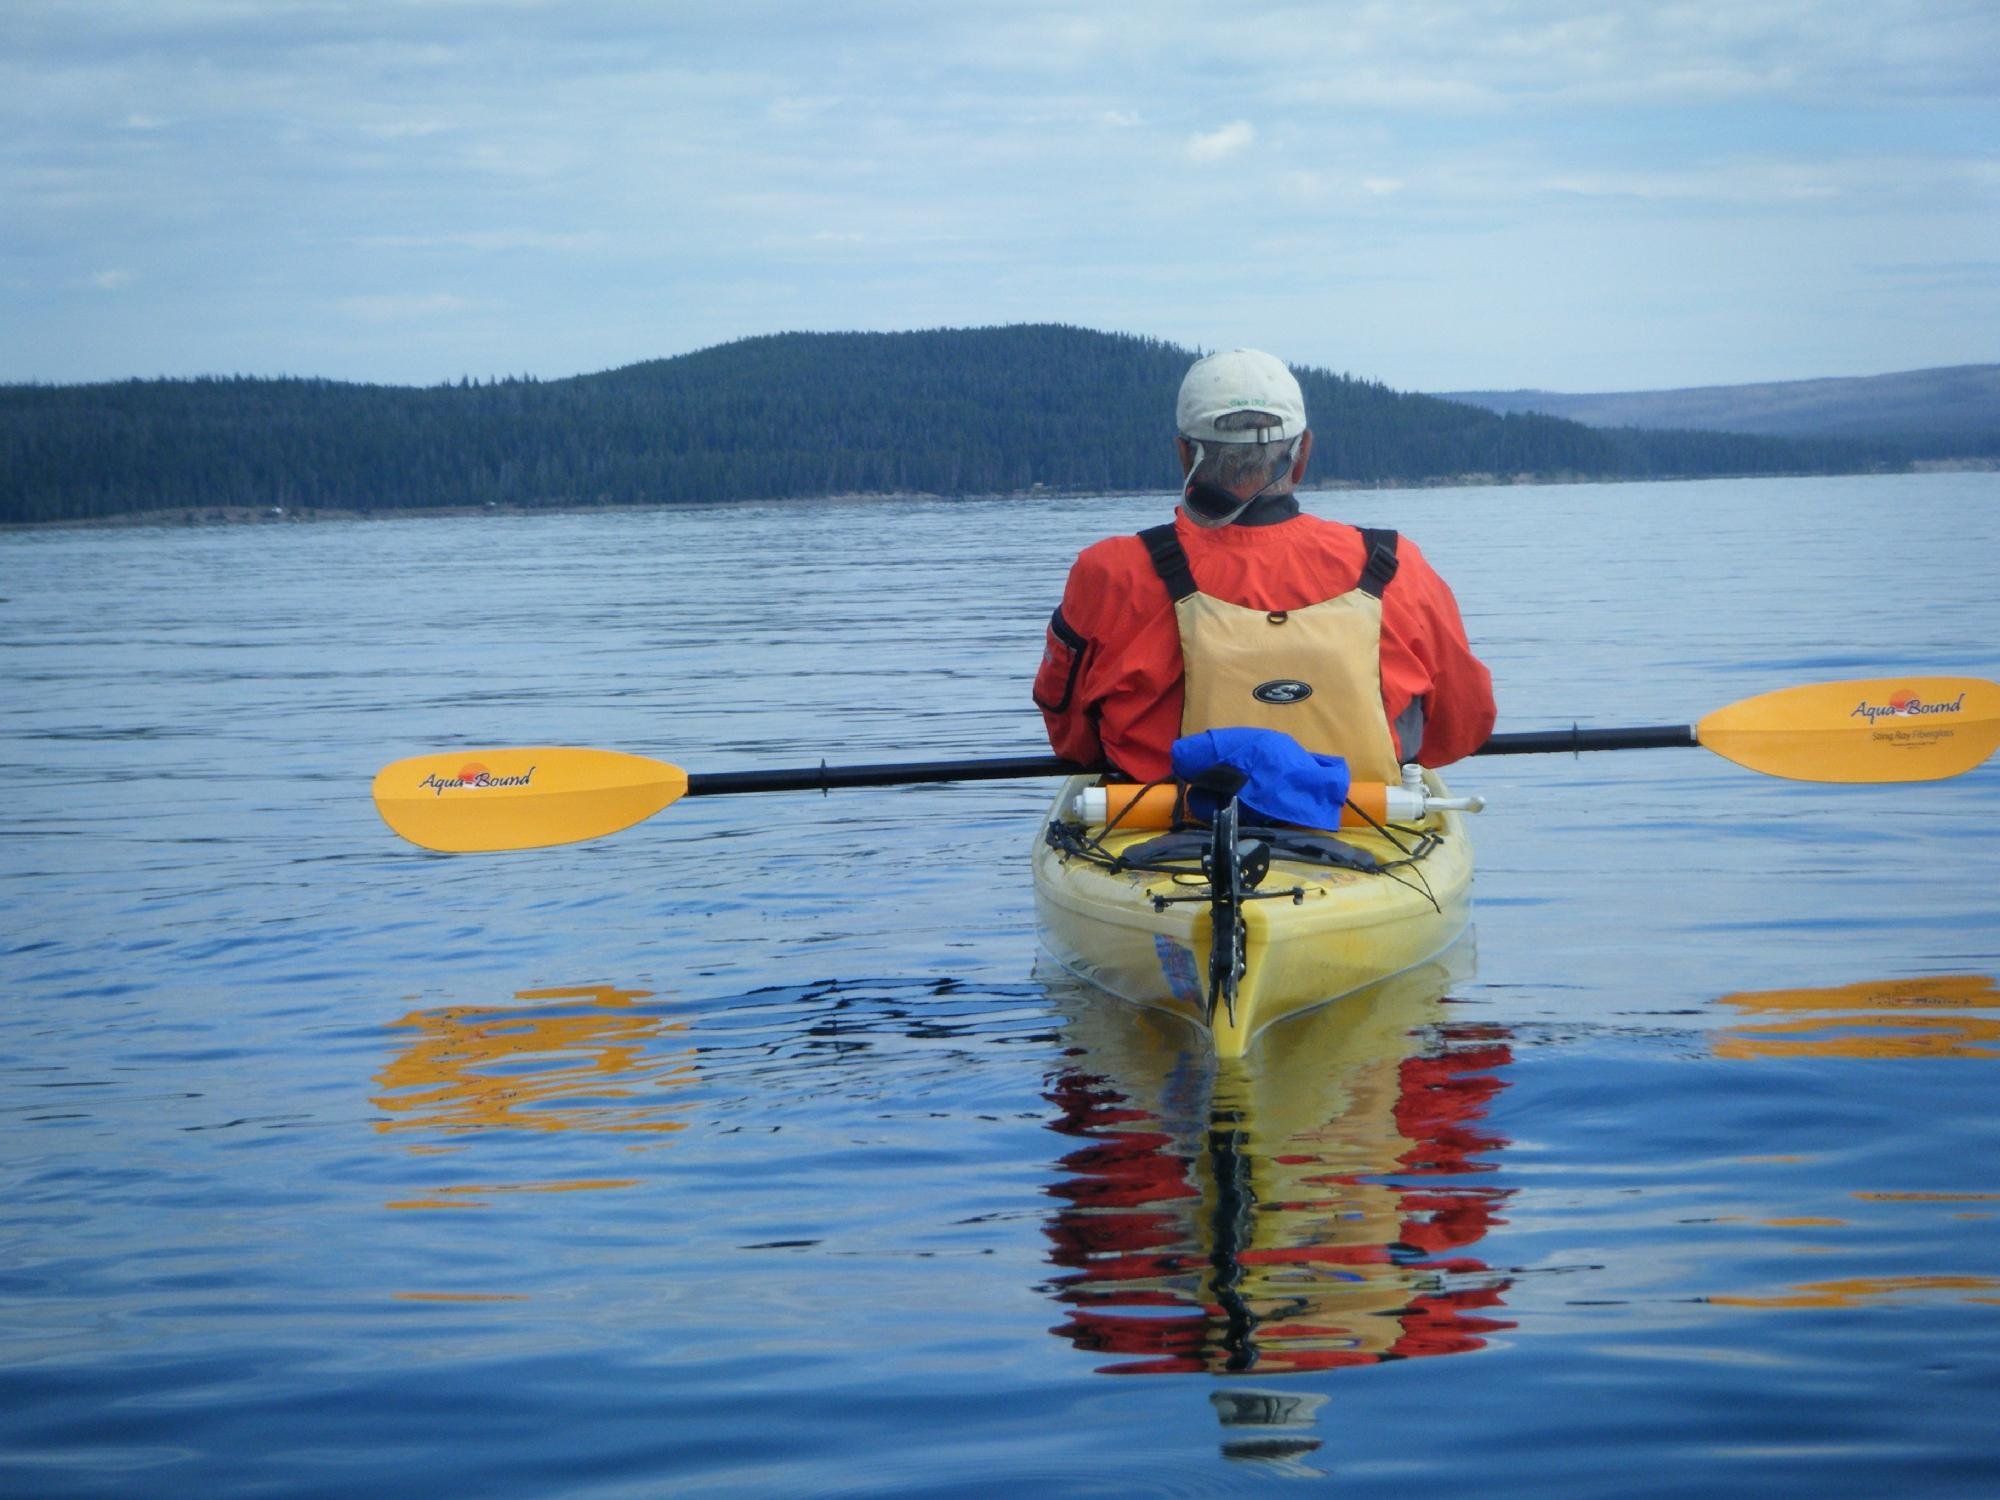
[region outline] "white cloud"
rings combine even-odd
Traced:
[[[352,318],[369,323],[386,323],[401,322],[461,312],[472,308],[475,303],[451,293],[394,295],[362,295],[340,298],[336,304],[340,311]]]
[[[21,289],[0,298],[0,320],[27,331],[0,354],[22,376],[222,366],[260,348],[263,368],[316,368],[337,349],[341,373],[426,379],[465,368],[590,369],[782,326],[877,327],[1058,318],[1173,337],[1241,341],[1258,311],[1241,288],[1210,283],[1251,213],[1268,204],[1287,280],[1282,317],[1311,319],[1309,284],[1339,322],[1348,288],[1428,267],[1372,354],[1424,347],[1439,370],[1484,337],[1509,361],[1521,343],[1495,302],[1541,311],[1549,355],[1606,341],[1568,294],[1596,252],[1606,306],[1629,318],[1634,351],[1692,337],[1687,308],[1760,308],[1765,368],[1808,368],[1769,308],[1798,306],[1796,349],[1818,349],[1827,318],[1801,289],[1856,265],[1987,258],[2000,187],[2000,3],[1989,0],[1352,0],[1344,5],[1242,0],[1228,12],[1167,0],[1046,0],[857,0],[832,10],[787,0],[738,0],[729,11],[613,0],[388,0],[373,8],[290,0],[80,0],[10,7],[0,0],[0,246]],[[1933,363],[1957,360],[1980,320],[1911,296],[1852,327],[1906,325],[1897,347],[1937,340]],[[1680,253],[1650,272],[1678,282],[1680,301],[1628,295],[1635,251],[1671,234]],[[89,370],[54,321],[59,313],[104,326]],[[1206,213],[1187,213],[1189,164],[1205,174]],[[1746,238],[1773,247],[1755,274],[1737,269]],[[1206,296],[1217,328],[1190,328],[1185,308]]]
[[[775,251],[823,250],[844,249],[877,243],[875,238],[862,232],[822,229],[817,231],[772,233],[764,236],[758,243]]]
[[[1347,111],[1380,111],[1399,113],[1470,115],[1504,108],[1507,98],[1489,86],[1461,78],[1431,76],[1423,73],[1367,70],[1290,79],[1273,90],[1274,98],[1288,105],[1332,106]]]
[[[396,250],[470,250],[485,253],[521,251],[586,252],[603,248],[607,237],[597,232],[560,233],[518,229],[503,229],[432,234],[376,235],[357,237],[352,241],[358,248]]]
[[[1186,148],[1187,159],[1198,164],[1208,164],[1222,161],[1243,151],[1256,139],[1255,128],[1247,122],[1238,120],[1227,124],[1212,132],[1199,133],[1189,138]]]
[[[1402,193],[1407,185],[1403,179],[1380,174],[1337,172],[1326,170],[1287,170],[1278,174],[1277,180],[1287,197],[1301,204],[1353,205],[1357,199],[1386,199]]]
[[[1585,7],[1572,0],[1402,0],[1398,3],[1295,11],[1287,16],[1287,43],[1296,62],[1271,88],[1272,98],[1357,110],[1470,113],[1534,106],[1624,112],[1649,106],[1731,101],[1855,104],[1916,98],[1993,97],[1999,77],[1990,62],[2000,49],[2000,8],[1989,4],[1940,5],[1934,0],[1723,0]],[[1250,68],[1261,29],[1253,12],[1229,46],[1237,66]],[[1182,44],[1213,49],[1214,38],[1189,37]]]
[[[444,133],[454,128],[450,123],[436,119],[402,118],[362,124],[358,127],[362,133],[375,138],[387,140],[416,139]]]
[[[836,95],[790,95],[773,99],[765,106],[765,114],[775,124],[790,125],[823,119],[846,102]]]
[[[1690,161],[1672,168],[1629,168],[1571,172],[1524,172],[1511,183],[1492,182],[1486,185],[1528,193],[1587,199],[1619,199],[1748,206],[1786,205],[1800,207],[1838,202],[1880,208],[1901,200],[1911,203],[1961,201],[1970,207],[2000,184],[2000,164],[1883,156],[1855,156],[1834,160],[1808,158],[1734,156]]]
[[[1029,6],[1009,4],[992,7],[984,17],[968,6],[935,8],[935,21],[911,23],[910,16],[891,13],[887,18],[892,35],[907,35],[920,51],[944,48],[955,65],[1027,74],[1065,72],[1096,65],[1132,30],[1132,22],[1079,17],[1067,6]]]

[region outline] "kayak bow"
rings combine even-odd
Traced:
[[[1473,856],[1462,822],[1471,799],[1450,799],[1434,772],[1421,781],[1426,806],[1418,816],[1343,829],[1337,839],[1296,830],[1243,828],[1233,864],[1218,852],[1214,829],[1162,836],[1158,829],[1086,824],[1078,810],[1093,777],[1065,781],[1032,859],[1036,900],[1044,943],[1064,967],[1113,996],[1174,1012],[1207,1032],[1218,1058],[1241,1057],[1267,1025],[1412,968],[1442,951],[1463,934],[1469,922]]]

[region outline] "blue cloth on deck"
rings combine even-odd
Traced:
[[[1203,771],[1219,765],[1232,767],[1248,777],[1237,798],[1247,815],[1259,820],[1325,830],[1337,829],[1352,779],[1344,757],[1312,753],[1281,731],[1240,727],[1207,731],[1177,739],[1170,748],[1173,772],[1182,781],[1191,781]],[[1213,798],[1199,792],[1191,794],[1191,806],[1201,816],[1211,815]]]

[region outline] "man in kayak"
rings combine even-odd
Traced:
[[[1172,742],[1183,735],[1236,726],[1283,730],[1312,752],[1345,756],[1356,781],[1397,781],[1404,760],[1438,767],[1462,758],[1487,740],[1496,717],[1489,672],[1470,650],[1454,596],[1414,544],[1390,531],[1366,530],[1304,514],[1296,497],[1313,446],[1299,383],[1280,361],[1256,350],[1236,350],[1203,357],[1188,370],[1177,401],[1177,448],[1185,480],[1173,522],[1093,544],[1077,557],[1049,627],[1033,694],[1058,755],[1146,782],[1168,777]]]

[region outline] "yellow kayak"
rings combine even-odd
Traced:
[[[1212,995],[1213,888],[1203,869],[1200,832],[1175,835],[1179,842],[1162,844],[1162,831],[1091,823],[1083,794],[1093,778],[1071,777],[1060,790],[1033,858],[1038,914],[1044,943],[1062,966],[1115,997],[1174,1012],[1208,1032],[1216,1057],[1240,1058],[1269,1023],[1340,997],[1419,965],[1448,947],[1468,927],[1473,858],[1460,810],[1433,805],[1449,798],[1434,773],[1424,772],[1422,786],[1432,804],[1422,816],[1297,840],[1307,857],[1294,857],[1277,831],[1244,827],[1242,845],[1264,844],[1270,863],[1240,904],[1240,968],[1233,995]],[[1320,862],[1327,842],[1357,851],[1369,869]]]

